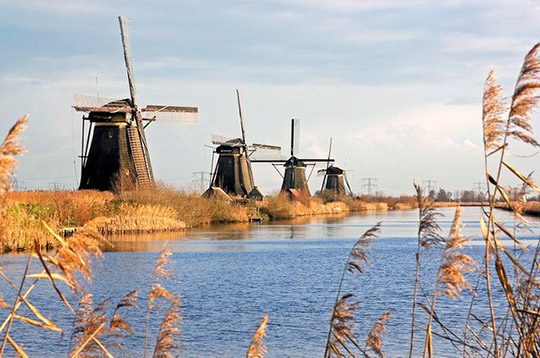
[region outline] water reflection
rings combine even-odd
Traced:
[[[311,242],[336,238],[357,238],[366,230],[377,223],[382,222],[382,237],[391,238],[416,237],[418,228],[418,214],[416,210],[398,211],[356,213],[352,215],[342,215],[296,218],[292,220],[263,223],[242,223],[207,226],[191,230],[176,232],[110,236],[111,246],[105,250],[113,252],[128,251],[148,251],[153,252],[160,251],[167,241],[173,251],[206,251],[210,250],[229,251],[238,251],[252,249],[254,242],[260,250],[284,244],[279,240],[296,241],[308,240]],[[475,244],[481,244],[479,221],[481,209],[477,207],[466,207],[461,220],[465,223],[464,234],[474,237]],[[444,237],[449,230],[452,224],[455,208],[439,208],[441,215],[438,220]],[[529,224],[531,231],[523,234],[526,237],[539,233],[540,219],[532,217]],[[509,226],[513,225],[514,219],[511,213],[504,211],[498,213],[501,222]]]

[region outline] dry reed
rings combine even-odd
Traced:
[[[416,264],[414,289],[413,294],[410,344],[409,351],[409,357],[412,357],[414,346],[414,340],[416,313],[416,309],[418,298],[418,287],[420,283],[421,255],[432,246],[441,244],[444,240],[440,234],[440,228],[436,220],[440,214],[434,209],[433,202],[429,197],[424,196],[422,188],[415,183],[414,186],[416,192],[416,196],[419,215],[419,221],[417,239],[417,248],[415,256]]]
[[[382,354],[383,333],[387,331],[385,324],[387,322],[390,320],[391,312],[386,312],[378,318],[368,336],[366,342],[366,348],[370,349],[380,358],[384,357],[383,352]]]
[[[354,350],[358,350],[365,355],[364,349],[359,344],[357,339],[354,334],[354,319],[353,312],[357,310],[359,306],[359,302],[354,302],[350,303],[350,299],[354,296],[350,293],[342,294],[342,290],[347,271],[351,274],[365,272],[365,266],[372,264],[369,252],[373,241],[377,236],[380,231],[380,223],[377,224],[366,231],[355,243],[351,249],[345,263],[341,276],[332,312],[324,357],[341,357],[345,354],[352,355]]]
[[[433,345],[432,323],[435,312],[435,304],[438,296],[445,294],[452,298],[456,298],[460,297],[460,292],[465,288],[471,288],[464,274],[475,270],[475,261],[469,256],[458,251],[471,240],[461,236],[462,227],[461,218],[462,209],[458,207],[456,210],[449,236],[447,240],[444,248],[436,277],[435,287],[429,311],[429,317],[426,332],[426,337],[424,347],[424,357],[433,357],[434,352]]]
[[[12,185],[10,177],[14,175],[13,171],[17,166],[17,160],[15,157],[20,155],[27,150],[20,143],[20,136],[26,128],[26,123],[28,119],[27,115],[18,119],[18,120],[10,130],[0,146],[0,196],[10,190]]]
[[[146,310],[146,319],[144,349],[144,357],[147,357],[149,331],[150,329],[150,317],[153,309],[163,310],[168,301],[170,305],[162,319],[161,325],[157,335],[156,344],[154,348],[154,357],[172,357],[172,352],[179,352],[180,349],[178,337],[180,333],[179,326],[182,318],[180,308],[180,297],[172,293],[158,282],[164,280],[172,280],[174,277],[173,272],[165,267],[171,263],[170,258],[171,254],[165,245],[161,251],[154,267],[151,286],[148,296]]]
[[[266,330],[269,317],[267,313],[261,321],[258,327],[253,336],[249,347],[248,348],[246,356],[248,358],[264,358],[266,351],[267,347],[263,340],[263,339],[267,337]]]
[[[180,333],[180,328],[179,328],[182,318],[180,308],[180,301],[179,297],[175,297],[162,320],[158,334],[153,356],[155,358],[164,358],[175,357],[174,353],[180,350],[179,340],[178,337]]]

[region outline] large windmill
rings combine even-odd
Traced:
[[[218,155],[215,169],[213,170],[210,188],[202,195],[207,196],[212,196],[218,193],[219,189],[230,195],[234,196],[247,197],[255,199],[262,199],[263,195],[255,185],[251,165],[251,157],[254,153],[275,156],[281,156],[281,147],[261,144],[247,144],[243,116],[240,91],[236,90],[241,132],[241,137],[237,138],[229,138],[222,136],[212,135],[212,143],[217,146],[213,152]]]
[[[140,108],[136,99],[136,90],[131,55],[131,45],[128,19],[120,16],[119,19],[124,56],[130,93],[130,98],[118,99],[89,96],[75,94],[73,107],[78,111],[88,112],[88,115],[83,117],[82,134],[81,175],[80,189],[113,190],[119,185],[128,185],[132,187],[144,187],[154,184],[154,179],[147,141],[145,134],[145,129],[151,122],[197,124],[198,120],[198,109],[194,107],[184,107],[164,105],[149,105],[144,108]],[[85,131],[85,121],[90,123]]]
[[[320,162],[332,163],[335,161],[329,157],[325,159],[321,158],[299,158],[298,155],[299,140],[298,119],[291,119],[291,139],[290,158],[286,160],[265,159],[259,160],[252,160],[253,162],[270,163],[275,167],[276,163],[284,163],[285,171],[283,175],[279,172],[283,179],[281,191],[287,193],[294,198],[302,196],[306,197],[310,197],[311,195],[308,184],[309,177],[306,177],[306,168],[310,166],[314,168],[316,164]]]
[[[336,166],[330,164],[329,160],[327,164],[327,168],[318,170],[318,175],[322,175],[324,176],[321,187],[321,191],[320,191],[322,195],[331,195],[335,196],[346,195],[352,196],[353,194],[348,181],[345,170]],[[330,139],[330,144],[329,149],[328,160],[331,156],[332,144],[332,139]]]

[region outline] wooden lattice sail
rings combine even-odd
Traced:
[[[142,109],[137,105],[136,96],[136,90],[131,55],[131,44],[128,19],[119,17],[125,64],[130,92],[130,98],[124,99],[116,99],[75,94],[73,107],[78,111],[88,112],[87,116],[83,117],[82,136],[81,175],[80,189],[112,190],[117,189],[119,185],[123,187],[146,187],[154,184],[154,177],[145,132],[145,128],[152,122],[196,124],[198,120],[198,109],[194,107],[184,107],[164,105],[149,105]],[[85,121],[90,124],[85,127]]]

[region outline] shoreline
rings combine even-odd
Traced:
[[[401,210],[414,209],[414,197],[407,197],[403,200],[392,198],[393,202],[374,201],[369,202],[347,197],[336,198],[332,201],[325,201],[319,197],[303,198],[293,201],[283,196],[269,197],[260,202],[247,202],[243,201],[227,202],[214,199],[203,198],[199,194],[182,192],[166,186],[157,186],[153,189],[124,192],[116,194],[89,190],[71,191],[13,191],[6,194],[3,208],[4,219],[0,226],[0,251],[4,253],[18,251],[27,251],[36,244],[48,249],[58,246],[58,242],[44,224],[48,225],[55,233],[67,237],[92,220],[100,218],[97,228],[103,235],[138,234],[173,232],[180,232],[209,225],[250,222],[250,218],[257,217],[266,222],[307,216],[330,215],[338,215],[351,212]]]
[[[417,208],[416,197],[400,197],[366,198],[338,197],[325,200],[319,197],[303,198],[292,201],[284,196],[266,197],[264,201],[256,202],[247,202],[243,200],[228,202],[213,199],[203,198],[199,194],[182,192],[166,186],[157,186],[151,189],[117,193],[93,191],[89,190],[73,191],[43,191],[11,192],[6,194],[3,210],[4,219],[0,226],[0,251],[4,253],[18,251],[27,251],[36,243],[47,249],[57,247],[58,242],[46,228],[44,222],[56,233],[67,237],[90,221],[100,217],[97,228],[104,236],[128,234],[143,234],[173,232],[181,232],[211,225],[248,223],[253,216],[264,222],[286,220],[302,217],[329,215],[339,215],[360,212],[402,210],[411,210]],[[452,202],[433,202],[434,207],[479,206],[488,204],[479,202],[460,203]],[[540,215],[540,206],[535,203],[526,203],[524,210],[525,215]],[[509,210],[505,204],[497,202],[497,207]]]

